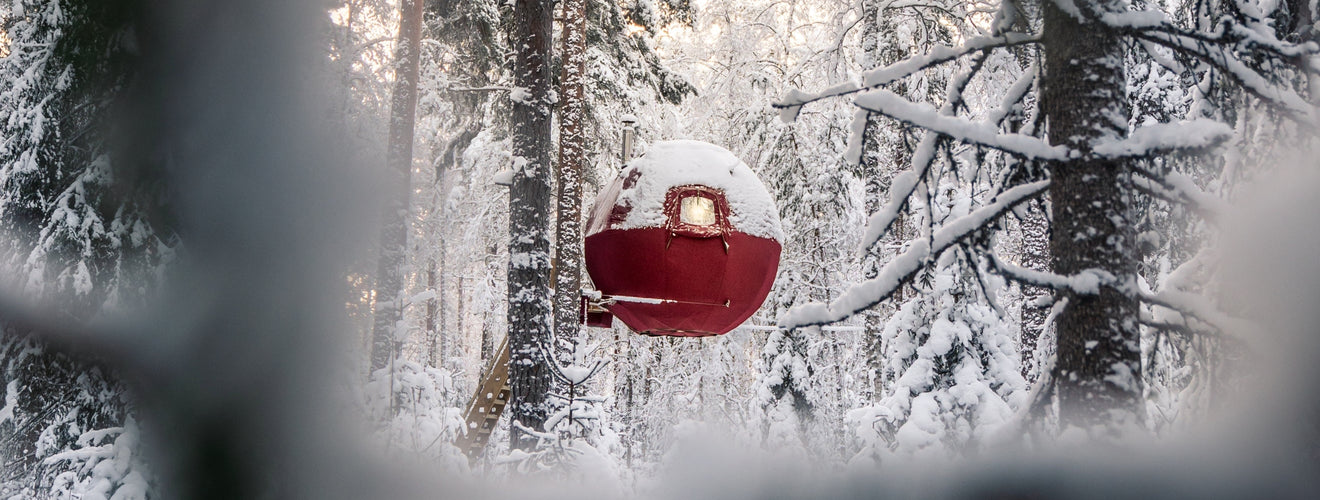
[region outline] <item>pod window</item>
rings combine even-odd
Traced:
[[[681,199],[680,221],[685,224],[700,226],[710,226],[716,224],[716,217],[714,200],[706,197],[698,196],[688,196]]]
[[[665,228],[671,231],[671,236],[681,235],[693,238],[707,238],[722,235],[729,231],[729,208],[723,192],[703,185],[687,185],[671,188],[666,196],[664,208],[667,217]]]

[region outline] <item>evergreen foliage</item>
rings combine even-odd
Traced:
[[[58,304],[62,320],[85,319],[138,304],[147,296],[178,245],[163,207],[165,197],[159,175],[151,165],[116,165],[116,137],[109,121],[117,99],[132,80],[134,67],[132,22],[137,4],[126,1],[19,0],[0,11],[6,30],[8,54],[0,61],[0,218],[5,238],[0,250],[7,276],[18,278],[17,288],[49,304]],[[56,351],[32,339],[19,326],[7,326],[0,343],[5,411],[0,412],[5,489],[21,496],[75,498],[89,492],[145,499],[148,474],[136,463],[130,404],[114,374],[98,362]]]

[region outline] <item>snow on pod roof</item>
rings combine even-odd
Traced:
[[[672,187],[697,184],[724,191],[730,212],[730,222],[734,230],[755,236],[783,242],[783,233],[775,201],[757,175],[733,153],[717,145],[693,140],[674,140],[654,143],[644,155],[629,162],[619,178],[627,178],[633,169],[639,171],[640,175],[633,186],[620,192],[616,204],[631,207],[622,223],[613,226],[620,229],[663,227],[667,219],[663,206],[668,192]]]

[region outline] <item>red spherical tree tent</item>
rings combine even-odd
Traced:
[[[725,334],[743,323],[761,306],[769,292],[777,272],[783,236],[774,200],[756,175],[732,153],[718,146],[698,141],[667,141],[654,144],[645,155],[630,162],[616,179],[600,193],[589,215],[584,248],[586,270],[599,293],[583,301],[588,324],[607,325],[611,313],[640,334],[695,337]]]

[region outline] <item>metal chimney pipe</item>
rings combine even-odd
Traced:
[[[633,151],[635,127],[637,120],[635,116],[629,114],[622,117],[621,120],[624,125],[622,140],[622,161],[625,166],[631,160]]]

